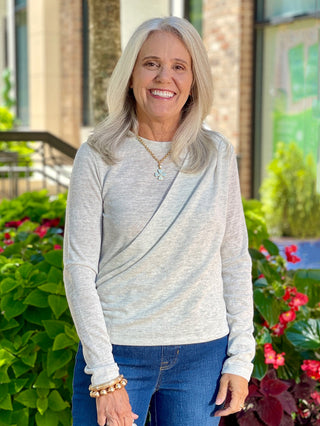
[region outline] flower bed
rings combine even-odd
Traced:
[[[11,201],[3,200],[0,207],[0,425],[39,426],[69,426],[71,422],[70,406],[71,402],[73,366],[78,340],[66,302],[62,277],[62,255],[64,216],[66,197],[62,195],[51,201],[44,191],[35,193],[27,193]],[[258,201],[244,202],[253,264],[253,278],[255,313],[254,319],[257,350],[249,393],[244,410],[236,415],[221,419],[221,425],[266,425],[270,426],[293,425],[320,425],[320,395],[319,391],[320,371],[320,270],[291,270],[287,268],[288,262],[299,262],[295,247],[291,245],[285,250],[285,258],[280,255],[278,247],[269,240]]]

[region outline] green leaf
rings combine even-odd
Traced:
[[[33,388],[48,388],[48,389],[56,387],[54,382],[50,379],[49,378],[45,370],[44,370],[42,371],[41,371],[36,381],[33,386],[35,387]]]
[[[8,374],[8,370],[9,366],[4,366],[0,367],[0,383],[10,383],[11,380]]]
[[[37,357],[37,352],[33,350],[32,351],[28,353],[28,352],[21,355],[21,358],[24,364],[28,365],[26,366],[34,367],[36,363]],[[28,347],[27,349],[29,349]]]
[[[47,283],[38,287],[40,290],[48,293],[57,294],[57,289],[58,287],[56,283]]]
[[[26,345],[30,339],[33,334],[35,333],[34,330],[31,330],[27,331],[27,332],[23,334],[21,342],[22,345]]]
[[[47,371],[49,376],[50,376],[57,370],[61,368],[70,362],[72,358],[72,350],[68,350],[52,351],[50,348],[48,352],[47,363]]]
[[[64,349],[74,345],[75,343],[75,341],[71,338],[66,335],[67,334],[62,333],[58,335],[57,335],[54,340],[53,347],[52,346],[53,351]]]
[[[4,410],[0,410],[0,426],[5,426],[9,425],[12,426],[18,426],[18,423],[12,421],[12,416],[13,412],[11,411]]]
[[[12,405],[11,396],[8,394],[7,394],[4,399],[0,401],[0,409],[5,410],[12,411],[13,409]]]
[[[254,302],[256,307],[265,320],[266,320],[270,327],[271,327],[279,322],[280,309],[279,304],[276,298],[269,293],[258,288],[254,290]]]
[[[44,414],[48,407],[48,399],[46,398],[38,398],[37,401],[37,408],[38,412],[42,415]]]
[[[28,408],[25,408],[17,411],[16,408],[12,414],[12,421],[19,426],[29,426],[29,412]]]
[[[309,319],[306,321],[297,321],[292,324],[286,331],[286,337],[293,345],[306,350],[310,349],[315,350],[319,350],[320,346],[320,319]]]
[[[25,320],[33,324],[37,324],[38,325],[43,326],[43,321],[52,318],[52,312],[50,308],[41,309],[30,306],[28,306],[28,308],[24,314],[23,316]]]
[[[49,295],[48,297],[48,301],[49,305],[54,313],[55,317],[58,319],[62,314],[64,312],[67,310],[68,306],[66,298],[64,296],[54,295]]]
[[[37,307],[44,308],[49,306],[48,303],[48,298],[47,294],[37,289],[36,289],[32,291],[31,292],[27,297],[24,302],[25,304]]]
[[[52,340],[44,330],[43,332],[39,332],[34,336],[32,337],[32,341],[37,345],[44,351],[47,352],[47,351],[51,346],[52,348]]]
[[[10,366],[16,359],[16,357],[8,351],[7,350],[2,348],[1,350],[0,348],[0,367],[5,366]]]
[[[18,281],[12,278],[8,277],[1,281],[1,293],[2,295],[10,292],[20,285]]]
[[[63,263],[63,257],[62,250],[52,250],[44,255],[45,259],[50,265],[54,266],[59,269],[62,269]]]
[[[9,384],[9,393],[12,395],[19,393],[24,387],[28,381],[27,377],[22,379],[13,379]]]
[[[0,319],[0,329],[1,331],[10,330],[19,326],[19,322],[17,321],[13,318],[9,320],[9,321],[4,318],[4,316],[1,316]]]
[[[71,405],[68,402],[64,401],[60,394],[57,390],[53,390],[50,394],[48,400],[49,404],[48,404],[50,409],[54,411],[61,411],[65,409]]]
[[[18,272],[20,276],[25,280],[27,280],[29,277],[31,273],[34,268],[35,267],[31,264],[27,262],[25,262],[20,266],[16,272],[16,275]]]
[[[254,362],[254,367],[253,371],[252,376],[260,380],[264,377],[268,369],[267,363],[266,365],[265,363],[265,359],[263,350],[261,348],[257,348],[255,357]]]
[[[36,391],[39,398],[47,398],[49,394],[50,390],[49,388],[37,388]]]
[[[59,269],[53,266],[51,266],[48,276],[48,278],[47,278],[49,283],[53,283],[58,284],[63,281],[63,274],[61,268]]]
[[[18,402],[27,407],[32,408],[36,408],[37,395],[35,390],[28,389],[24,391],[23,391],[16,396],[15,399]]]
[[[22,301],[16,300],[14,298],[14,294],[10,293],[6,295],[1,299],[1,310],[4,314],[5,318],[9,321],[9,320],[22,314],[27,308],[27,307]]]
[[[259,250],[255,249],[249,248],[249,252],[252,259],[255,260],[261,260],[265,258],[264,256]]]
[[[271,256],[277,256],[279,254],[279,250],[278,246],[271,241],[267,239],[264,239],[262,243],[263,245]]]
[[[315,308],[319,302],[320,298],[320,270],[300,270],[295,273],[293,283],[299,292],[303,293],[307,295],[309,299],[308,306]]]
[[[31,369],[31,367],[26,365],[21,361],[19,359],[19,361],[13,364],[12,366],[13,372],[14,370],[15,377],[19,377]]]
[[[42,416],[40,413],[37,413],[35,417],[37,426],[58,426],[59,420],[57,414],[49,409],[48,408]]]
[[[8,392],[8,384],[2,384],[1,382],[0,387],[0,401],[4,399],[7,396]]]
[[[45,320],[47,321],[43,321],[43,325],[48,335],[51,339],[53,339],[59,334],[64,332],[64,328],[66,324],[65,322],[57,320]]]

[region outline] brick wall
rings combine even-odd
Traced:
[[[214,103],[207,121],[209,126],[213,129],[219,131],[225,135],[235,147],[237,153],[240,157],[240,177],[242,193],[248,198],[251,194],[251,149],[252,127],[252,83],[253,61],[253,21],[254,0],[204,0],[203,5],[204,9],[203,36],[208,52],[214,80]]]
[[[61,39],[61,137],[67,142],[77,147],[80,143],[80,130],[82,123],[82,0],[60,0],[60,17]]]

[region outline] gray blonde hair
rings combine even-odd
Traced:
[[[130,85],[131,76],[141,47],[151,33],[155,31],[169,32],[177,36],[185,45],[192,59],[193,83],[191,95],[184,106],[182,112],[181,122],[172,140],[172,147],[171,158],[178,165],[181,161],[182,155],[186,148],[189,154],[188,164],[183,170],[190,173],[197,173],[206,167],[210,159],[214,146],[210,132],[203,127],[203,122],[211,108],[213,96],[213,86],[211,72],[207,54],[201,38],[195,29],[187,20],[176,17],[168,17],[166,18],[156,18],[146,21],[139,26],[130,39],[111,76],[107,93],[107,102],[109,113],[105,120],[98,124],[88,141],[89,145],[99,152],[106,163],[112,165],[118,161],[116,154],[118,147],[131,131],[137,134],[138,124],[135,109],[135,100]]]

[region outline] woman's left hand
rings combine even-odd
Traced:
[[[243,407],[246,398],[248,394],[248,381],[244,378],[240,376],[232,374],[226,373],[221,376],[219,391],[216,400],[216,405],[221,405],[226,399],[229,390],[231,394],[231,399],[229,403],[224,408],[219,410],[215,412],[215,416],[226,416],[233,413],[240,411]]]

